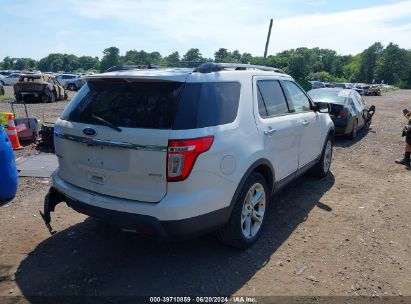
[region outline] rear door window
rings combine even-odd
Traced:
[[[262,118],[285,114],[289,113],[289,109],[283,92],[281,87],[279,81],[273,80],[258,80],[257,83],[258,95],[257,93],[259,113]]]
[[[353,100],[354,106],[357,112],[359,113],[363,110],[363,106],[356,94],[353,94]]]
[[[311,110],[311,104],[308,97],[304,94],[304,93],[294,82],[290,81],[284,81],[283,83],[285,88],[288,93],[288,97],[290,101],[291,100],[293,107],[294,112],[297,113],[306,112]]]

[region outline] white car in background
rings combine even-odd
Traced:
[[[14,73],[10,74],[6,77],[3,79],[2,80],[4,83],[4,85],[9,85],[11,86],[15,84],[18,80],[20,76],[20,74],[18,73]]]
[[[63,74],[56,76],[56,78],[60,83],[65,88],[71,91],[76,91],[80,89],[85,83],[84,79],[80,75],[76,74]]]

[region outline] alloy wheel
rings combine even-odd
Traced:
[[[257,235],[261,228],[263,221],[265,213],[266,205],[266,197],[265,193],[264,188],[260,183],[254,183],[250,188],[247,193],[243,203],[241,218],[241,225],[243,236],[247,239],[252,239]]]

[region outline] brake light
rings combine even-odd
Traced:
[[[346,108],[342,108],[344,109],[340,111],[337,117],[338,118],[344,118],[342,119],[348,118],[348,109]]]
[[[105,82],[114,83],[129,83],[129,81],[123,78],[103,78],[101,79]]]
[[[197,158],[201,153],[208,151],[211,147],[214,140],[214,136],[208,136],[199,138],[191,139],[173,140],[169,140],[168,144],[167,155],[167,181],[172,182],[185,180],[189,176]]]

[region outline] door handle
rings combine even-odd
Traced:
[[[276,131],[276,129],[274,129],[271,127],[270,127],[266,130],[264,130],[264,135],[269,135],[267,136],[273,135]]]
[[[305,126],[308,126],[310,123],[306,120],[305,120],[301,123]]]

